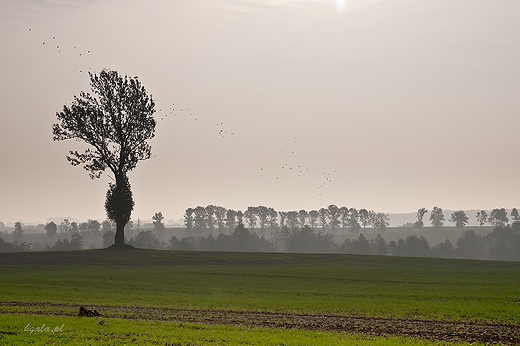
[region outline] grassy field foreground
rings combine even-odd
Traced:
[[[373,337],[362,335],[350,335],[343,333],[320,332],[293,330],[230,327],[226,326],[211,326],[202,324],[180,323],[172,323],[157,321],[135,321],[119,319],[103,319],[101,325],[99,319],[90,319],[75,317],[6,315],[0,317],[0,344],[5,345],[103,345],[181,345],[185,346],[226,345],[232,346],[239,345],[256,345],[260,346],[277,345],[305,346],[314,345],[318,346],[322,345],[393,346],[404,346],[408,345],[421,346],[436,346],[445,345],[447,343],[417,340],[411,338],[389,337]],[[459,345],[469,345],[467,342]]]
[[[401,258],[370,256],[224,253],[159,251],[138,251],[117,253],[109,256],[102,251],[84,251],[57,253],[36,253],[31,261],[20,261],[1,265],[2,281],[0,288],[0,301],[31,302],[47,302],[60,304],[111,305],[192,309],[265,311],[447,320],[487,321],[514,324],[520,320],[520,263],[508,262],[472,261],[420,258]],[[9,262],[7,256],[20,256],[23,260],[23,254],[1,254],[0,263]],[[82,264],[74,263],[79,258]]]
[[[0,254],[2,281],[0,285],[0,302],[45,303],[93,306],[150,307],[180,309],[238,311],[261,311],[306,314],[323,314],[453,321],[483,322],[516,325],[520,319],[520,263],[339,255],[266,254],[156,251],[138,251],[109,253],[97,250],[80,252],[17,254]],[[115,327],[106,337],[127,333],[148,328],[158,331],[147,335],[149,339],[169,330],[168,335],[190,334],[178,344],[196,345],[220,344],[209,340],[217,335],[250,335],[251,330],[232,327],[202,326],[190,328],[176,324],[157,321],[140,322],[108,319],[107,325],[98,327],[96,319],[82,319],[71,317],[43,316],[54,313],[51,308],[18,305],[12,306],[0,306],[1,333],[30,324],[60,325],[45,318],[66,318],[69,330],[73,330],[71,338],[81,334],[76,328],[84,328],[89,337],[100,336],[99,344],[107,344],[99,328]],[[313,338],[327,333],[284,331],[258,329],[253,333],[258,344],[281,344],[289,339],[292,344],[364,344],[361,336],[351,339],[344,334],[332,333],[327,337],[340,338],[335,341],[297,343],[292,333]],[[194,342],[193,330],[204,330],[209,339]],[[376,339],[387,344],[409,342],[402,339]],[[15,334],[1,334],[2,342],[14,338]],[[232,338],[236,344],[251,344],[241,338]],[[39,339],[49,337],[48,333],[37,333]],[[96,328],[85,327],[91,322]],[[28,336],[26,332],[17,335],[21,337]],[[375,344],[374,338],[367,344]]]

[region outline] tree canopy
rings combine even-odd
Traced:
[[[455,223],[458,228],[460,229],[463,227],[468,223],[469,219],[463,210],[459,210],[452,213],[449,221]]]
[[[445,218],[443,213],[442,208],[438,207],[434,207],[431,212],[430,219],[432,225],[437,229],[442,226],[443,226]]]
[[[75,95],[71,107],[64,106],[63,111],[56,114],[58,121],[53,127],[53,139],[59,141],[69,139],[76,139],[84,142],[92,146],[81,153],[77,151],[70,151],[67,158],[72,165],[83,165],[92,178],[98,178],[108,167],[115,175],[127,173],[135,168],[138,161],[149,159],[151,155],[151,147],[146,141],[154,137],[156,122],[153,118],[155,103],[136,77],[132,78],[120,76],[117,71],[104,70],[98,75],[89,72],[92,94],[81,92],[79,97]]]

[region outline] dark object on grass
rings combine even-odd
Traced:
[[[99,312],[96,310],[91,310],[82,306],[80,306],[79,310],[78,317],[96,317],[101,316]]]

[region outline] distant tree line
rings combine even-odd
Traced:
[[[454,244],[448,239],[434,246],[430,246],[425,237],[414,235],[395,241],[386,242],[380,233],[370,241],[361,233],[357,239],[348,239],[340,244],[335,243],[331,233],[326,234],[313,229],[308,225],[291,229],[285,225],[270,241],[246,228],[243,224],[239,224],[231,234],[220,233],[216,237],[212,234],[205,236],[187,236],[180,239],[174,236],[170,238],[168,242],[160,241],[152,230],[141,231],[126,242],[138,248],[182,250],[217,251],[239,251],[270,252],[278,251],[298,253],[333,253],[366,254],[398,256],[458,258],[493,260],[507,260],[520,261],[520,221],[516,221],[509,225],[497,225],[492,232],[484,236],[478,235],[472,230],[465,231],[461,237]],[[69,250],[79,250],[83,248],[83,237],[77,233],[72,235],[70,242],[67,238],[63,240],[59,239],[53,246],[47,246],[46,250],[64,251]],[[0,236],[0,252],[28,251],[32,244],[4,241]],[[113,241],[113,237],[107,237],[107,240]]]
[[[48,246],[45,250],[61,251],[82,250],[84,242],[83,238],[80,234],[76,233],[71,236],[71,240],[70,241],[66,238],[63,239],[65,240],[58,239],[54,245],[52,246]]]
[[[39,250],[50,250],[61,251],[80,250],[84,248],[84,238],[92,238],[103,236],[104,244],[109,242],[108,246],[114,243],[115,229],[115,223],[109,220],[106,220],[100,223],[99,221],[90,219],[86,222],[77,223],[64,219],[59,225],[53,221],[41,226],[45,231],[51,240],[51,244],[43,245],[38,243],[32,244],[24,242],[19,242],[23,239],[24,229],[20,221],[15,223],[13,233],[15,241],[13,242],[17,247],[7,246],[7,245],[0,247],[0,251],[18,251]],[[133,228],[133,221],[126,224],[128,229]],[[110,233],[112,239],[105,239]],[[58,239],[52,243],[57,234]]]
[[[338,253],[401,256],[453,258],[496,260],[509,260],[520,261],[520,222],[515,222],[511,225],[496,226],[492,232],[484,236],[478,235],[472,230],[466,230],[454,245],[449,239],[431,247],[425,237],[413,235],[397,241],[386,242],[380,233],[370,241],[361,233],[357,239],[347,240],[340,244],[334,242],[332,234],[322,234],[306,225],[302,228],[297,227],[292,229],[285,226],[272,240],[268,240],[249,230],[242,224],[238,225],[230,235],[221,233],[216,236],[212,234],[205,236],[187,236],[179,239],[173,235],[167,243],[159,241],[155,234],[151,231],[143,231],[130,239],[129,243],[136,247],[154,249],[213,251],[244,251],[267,252],[278,251],[296,253]]]
[[[327,252],[338,252],[338,247],[333,240],[332,234],[327,234],[319,233],[311,228],[307,225],[302,228],[295,227],[291,230],[285,225],[281,231],[276,233],[272,240],[268,240],[245,227],[244,224],[239,224],[231,234],[219,233],[216,237],[212,234],[205,236],[185,236],[180,239],[173,235],[167,243],[159,241],[154,232],[150,230],[141,232],[127,241],[128,243],[136,247],[152,249],[187,250],[210,251],[233,251],[256,252],[272,252],[276,251],[297,252],[312,252],[316,253]]]
[[[358,239],[352,240],[346,240],[341,246],[341,252],[353,254],[367,254],[400,256],[423,257],[458,258],[469,259],[496,260],[503,260],[520,261],[520,222],[515,222],[511,225],[502,225],[496,226],[492,232],[484,236],[478,235],[472,230],[465,231],[461,237],[456,241],[455,245],[448,239],[434,246],[430,246],[425,237],[413,235],[402,240],[386,242],[379,234],[375,239],[368,240],[361,234]]]
[[[1,236],[0,239],[0,252],[16,252],[29,251],[31,246],[30,242],[29,244],[25,242],[19,243],[18,241],[10,242],[6,242]]]
[[[510,222],[505,208],[495,208],[490,212],[483,210],[477,211],[476,218],[479,223],[480,227],[488,223],[493,226],[505,226]],[[431,225],[436,229],[444,225],[445,217],[442,208],[438,207],[433,207],[430,216]],[[460,210],[452,213],[448,221],[453,223],[460,229],[466,226],[469,221],[469,219],[464,210]],[[428,211],[425,207],[418,209],[416,214],[417,220],[413,223],[413,227],[418,228],[424,227],[423,217]],[[511,217],[514,222],[520,221],[520,215],[518,209],[514,208],[511,211]]]
[[[201,206],[186,209],[184,216],[184,223],[187,231],[199,231],[208,230],[212,232],[216,230],[231,233],[239,224],[243,224],[251,229],[259,229],[263,236],[266,230],[272,232],[285,227],[291,229],[308,227],[322,231],[329,228],[334,236],[337,230],[341,230],[344,235],[346,230],[353,233],[357,233],[363,228],[371,226],[375,229],[382,231],[389,226],[389,215],[382,213],[377,213],[372,210],[341,207],[332,204],[325,208],[308,211],[304,210],[294,211],[277,211],[273,208],[264,206],[250,206],[244,211],[228,209],[221,206],[209,205],[205,207]]]
[[[272,243],[264,238],[246,228],[243,224],[239,224],[232,233],[228,235],[223,233],[221,233],[216,237],[211,234],[205,237],[199,237],[191,236],[180,239],[174,236],[170,240],[167,246],[168,249],[175,250],[194,250],[217,251],[233,251],[256,252],[274,252],[276,250]]]
[[[462,249],[467,247],[460,244],[453,245],[448,241],[430,248],[425,238],[413,236],[386,244],[381,236],[369,241],[363,235],[354,240],[347,240],[338,246],[333,240],[333,236],[339,231],[357,234],[364,228],[371,226],[375,230],[384,231],[389,225],[387,214],[360,209],[341,207],[332,204],[325,208],[308,211],[304,210],[281,212],[265,206],[249,207],[244,212],[212,205],[187,209],[184,216],[187,236],[180,239],[172,237],[169,242],[162,241],[165,232],[164,217],[161,211],[152,216],[152,223],[147,227],[153,227],[153,231],[140,232],[141,224],[139,219],[136,224],[130,220],[125,227],[129,230],[134,230],[134,237],[125,238],[125,243],[142,248],[165,249],[243,251],[331,252],[365,253],[412,256],[419,255],[466,258]],[[9,243],[2,240],[0,251],[55,250],[76,250],[83,249],[85,241],[94,237],[102,237],[102,248],[114,244],[115,222],[108,220],[103,221],[91,220],[77,223],[65,219],[60,223],[50,222],[42,226],[51,240],[58,234],[59,239],[52,245],[30,244],[23,242],[24,227],[21,222],[15,222],[13,232],[15,242]],[[505,208],[497,208],[490,211],[480,210],[475,214],[481,228],[486,222],[498,229],[509,227],[509,218]],[[445,218],[442,208],[434,207],[430,214],[430,222],[434,228],[444,227]],[[462,209],[452,213],[448,221],[454,223],[460,230],[468,224],[468,217]],[[485,243],[479,256],[494,256],[495,250],[491,250],[490,241],[493,233],[484,240],[475,235],[480,241]],[[417,210],[417,220],[412,226],[416,228],[424,227],[423,218],[428,211],[425,207]],[[520,220],[518,209],[512,208],[510,216],[516,228]],[[266,231],[270,231],[269,242],[264,238]],[[200,236],[209,231],[210,236],[205,237]],[[473,249],[466,253],[473,254]]]

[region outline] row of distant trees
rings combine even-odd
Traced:
[[[294,211],[277,211],[273,208],[264,206],[250,206],[243,212],[239,210],[227,209],[221,206],[209,205],[205,207],[201,206],[187,209],[184,215],[184,223],[187,230],[218,230],[222,232],[227,230],[231,232],[240,224],[259,229],[262,233],[266,230],[273,231],[277,229],[287,227],[291,229],[308,226],[312,229],[321,229],[330,228],[334,235],[337,229],[344,231],[349,230],[356,233],[363,227],[371,226],[375,229],[384,230],[389,226],[389,216],[384,213],[379,213],[372,210],[341,207],[332,204],[325,208],[308,211],[304,210]]]
[[[379,234],[375,239],[368,240],[361,234],[358,239],[350,240],[346,240],[341,246],[341,252],[353,254],[367,254],[401,256],[422,257],[459,258],[490,260],[503,260],[520,261],[520,223],[516,221],[511,225],[501,226],[496,226],[493,231],[483,236],[477,234],[472,230],[466,230],[458,240],[454,244],[448,239],[434,246],[430,246],[426,238],[423,236],[412,235],[402,240],[386,242]]]
[[[209,205],[205,207],[188,208],[184,216],[187,231],[196,230],[217,230],[221,233],[227,230],[231,233],[241,224],[245,224],[250,228],[259,229],[262,236],[265,230],[270,230],[272,239],[276,238],[277,231],[287,228],[292,230],[298,228],[303,229],[307,226],[311,229],[316,229],[320,232],[326,228],[331,229],[333,236],[338,228],[342,230],[344,235],[346,230],[357,234],[362,227],[372,226],[376,230],[383,231],[389,226],[387,214],[360,209],[341,207],[332,204],[327,207],[307,212],[307,210],[280,212],[266,206],[248,207],[245,212],[229,209],[219,206]],[[115,222],[108,220],[101,222],[90,219],[85,222],[70,222],[66,219],[57,225],[53,220],[43,227],[52,241],[56,233],[76,235],[74,244],[69,244],[67,238],[61,239],[49,249],[62,250],[82,249],[83,237],[78,235],[102,233],[104,247],[112,245],[115,234]],[[487,223],[493,226],[503,227],[509,224],[508,214],[505,208],[496,208],[489,212],[485,210],[477,211],[476,218],[481,227]],[[165,231],[164,218],[162,212],[157,212],[152,218],[153,232],[162,240]],[[436,229],[444,225],[445,217],[442,208],[435,207],[431,210],[430,217],[431,225]],[[462,228],[467,225],[469,219],[464,210],[460,210],[452,213],[448,221],[454,223],[457,227]],[[27,244],[22,243],[24,230],[21,222],[15,222],[13,233],[16,244],[20,244],[22,251]],[[411,225],[416,228],[424,227],[423,217],[429,210],[423,207],[416,212],[417,221]],[[514,207],[509,215],[514,223],[520,221],[520,212]],[[131,219],[124,229],[129,230],[134,229],[134,223]],[[136,224],[138,233],[141,226],[139,219]],[[130,237],[127,242],[141,242]]]
[[[280,251],[294,253],[333,253],[366,254],[400,256],[483,259],[520,261],[520,222],[516,221],[512,225],[496,226],[493,231],[484,236],[478,235],[472,230],[465,231],[461,237],[454,244],[448,239],[432,247],[424,236],[411,235],[404,239],[387,242],[381,235],[369,240],[361,233],[357,239],[347,239],[339,244],[334,242],[332,234],[319,233],[307,226],[290,229],[286,226],[275,232],[276,236],[269,240],[246,228],[243,224],[239,224],[232,233],[228,234],[221,233],[216,236],[212,234],[205,236],[187,236],[180,239],[174,236],[167,242],[160,241],[152,230],[142,231],[134,237],[127,239],[127,243],[140,248],[179,250],[264,252]]]
[[[13,231],[14,243],[5,242],[2,238],[2,244],[0,244],[0,252],[25,251],[32,250],[55,250],[59,251],[76,250],[80,250],[84,248],[85,239],[93,240],[97,237],[102,237],[102,247],[107,247],[114,244],[116,229],[116,223],[110,220],[101,221],[89,219],[87,222],[71,222],[67,219],[59,223],[52,221],[44,225],[38,225],[37,229],[44,229],[51,240],[51,244],[42,245],[38,242],[33,244],[23,242],[24,229],[22,222],[15,222]],[[151,217],[153,221],[151,224],[143,224],[143,227],[153,227],[155,233],[162,237],[165,228],[162,213],[160,212]],[[139,233],[141,225],[139,218],[135,224],[131,219],[125,226],[125,231],[133,230]],[[133,241],[134,236],[127,239],[127,243]],[[57,236],[58,239],[53,243],[53,239]],[[96,246],[90,243],[90,246]]]
[[[268,240],[240,224],[229,234],[221,233],[216,236],[212,234],[205,236],[187,236],[180,239],[174,236],[167,242],[160,240],[154,231],[150,230],[142,231],[124,241],[134,247],[153,249],[231,251],[264,251],[268,252],[279,251],[285,252],[370,254],[400,256],[460,258],[504,260],[511,260],[520,261],[520,221],[515,221],[510,225],[496,225],[493,231],[483,236],[477,234],[471,230],[466,231],[454,244],[448,239],[434,246],[430,246],[425,237],[414,235],[395,241],[386,242],[380,234],[369,241],[362,233],[357,239],[347,239],[339,244],[334,242],[332,233],[319,232],[307,226],[290,229],[286,226],[274,232],[274,237]],[[83,237],[76,232],[68,239],[59,239],[53,244],[40,249],[60,251],[73,250],[81,250],[83,246]],[[31,244],[15,242],[11,243],[4,241],[0,236],[0,252],[27,251],[31,249]],[[113,230],[103,232],[103,247],[108,247],[114,243]]]
[[[52,221],[44,225],[42,225],[47,234],[52,240],[56,234],[88,234],[86,233],[95,234],[108,231],[115,229],[115,222],[109,220],[101,221],[89,219],[88,221],[79,223],[75,222],[71,222],[67,219],[65,219],[58,224]],[[25,231],[22,222],[15,222],[13,233],[15,240],[20,241],[23,237]],[[135,226],[131,219],[126,225],[126,229],[131,229]]]
[[[135,236],[125,240],[129,244],[135,247],[142,248],[165,250],[197,250],[204,251],[208,250],[215,251],[271,252],[277,251],[298,252],[338,252],[339,246],[334,243],[332,234],[319,233],[311,228],[307,225],[302,228],[295,228],[290,230],[287,226],[274,232],[274,236],[269,241],[256,232],[248,229],[243,224],[239,224],[231,234],[220,233],[215,236],[211,233],[206,236],[185,236],[180,239],[175,236],[171,237],[168,242],[161,241],[153,230],[149,230],[140,232]],[[105,245],[111,245],[111,243]]]
[[[86,233],[94,234],[114,230],[115,234],[116,223],[108,219],[101,222],[97,220],[91,219],[85,222],[71,222],[67,219],[65,219],[59,223],[52,221],[44,225],[40,225],[51,239],[57,234],[88,234]],[[164,218],[160,212],[151,217],[153,221],[151,225],[156,228],[165,228],[164,224],[162,221]],[[15,222],[13,233],[18,241],[24,233],[24,225],[20,222]],[[125,230],[130,230],[136,228],[138,231],[142,226],[145,227],[151,226],[148,224],[141,225],[139,218],[135,224],[131,219],[125,226]]]
[[[76,233],[71,236],[71,240],[66,238],[62,239],[58,239],[55,243],[51,245],[43,246],[41,244],[37,243],[34,244],[25,242],[20,242],[16,240],[13,242],[7,242],[0,237],[0,252],[19,252],[33,250],[48,250],[63,251],[78,250],[82,250],[84,245],[84,239],[80,234]]]
[[[322,228],[320,229],[331,228],[334,235],[336,229],[347,230],[356,233],[362,228],[369,226],[381,231],[389,227],[389,216],[384,213],[378,213],[372,210],[341,207],[332,204],[327,207],[307,212],[306,210],[282,212],[269,207],[261,206],[255,207],[249,206],[245,212],[229,209],[219,206],[209,205],[205,207],[188,208],[184,215],[184,223],[187,230],[218,230],[222,232],[226,230],[233,231],[241,222],[251,228],[259,228],[262,232],[268,229],[272,231],[285,226],[292,228],[303,227],[307,225],[313,229]],[[115,223],[109,220],[101,221],[90,219],[85,222],[70,222],[67,218],[58,224],[52,221],[42,226],[51,239],[58,233],[67,234],[79,234],[105,232],[115,230]],[[505,208],[496,208],[489,212],[485,210],[477,211],[476,218],[481,227],[487,223],[493,226],[506,226],[509,222],[508,214]],[[445,220],[445,216],[441,207],[433,207],[429,220],[434,228],[443,227]],[[448,221],[461,228],[468,224],[469,219],[465,211],[461,210],[452,213]],[[157,212],[152,218],[152,224],[155,232],[160,233],[165,229],[163,212]],[[411,225],[416,228],[424,227],[424,216],[429,210],[424,207],[419,209],[416,214],[417,220]],[[13,234],[18,242],[22,239],[24,232],[24,225],[20,222],[15,222]],[[125,225],[125,230],[135,229],[140,230],[141,224],[139,219],[136,224],[131,220]],[[512,221],[520,221],[520,214],[517,208],[512,208],[510,215]],[[5,225],[0,221],[0,229],[5,231]]]
[[[101,228],[103,230],[112,225],[113,223],[109,221],[103,221],[101,224],[99,221],[90,219],[86,222],[76,223],[78,222],[71,222],[67,219],[64,219],[61,223],[57,224],[53,221],[50,222],[44,225],[38,225],[46,231],[48,236],[52,239],[57,233],[66,234],[94,233],[99,232]],[[25,231],[24,226],[21,222],[16,222],[14,225],[13,233],[15,240],[20,241],[23,237]]]
[[[497,208],[488,213],[486,210],[477,211],[476,216],[477,220],[481,228],[486,222],[493,226],[499,226],[503,227],[509,223],[509,219],[505,208]],[[445,217],[442,208],[438,207],[434,207],[431,211],[430,217],[431,225],[436,229],[444,225]],[[469,219],[464,210],[460,210],[452,213],[450,217],[449,221],[455,224],[459,228],[461,228],[468,224]],[[429,211],[425,207],[418,209],[416,216],[418,220],[412,224],[416,228],[421,228],[425,226],[423,221],[424,215]],[[520,221],[519,211],[514,207],[511,211],[511,216],[514,221]]]

